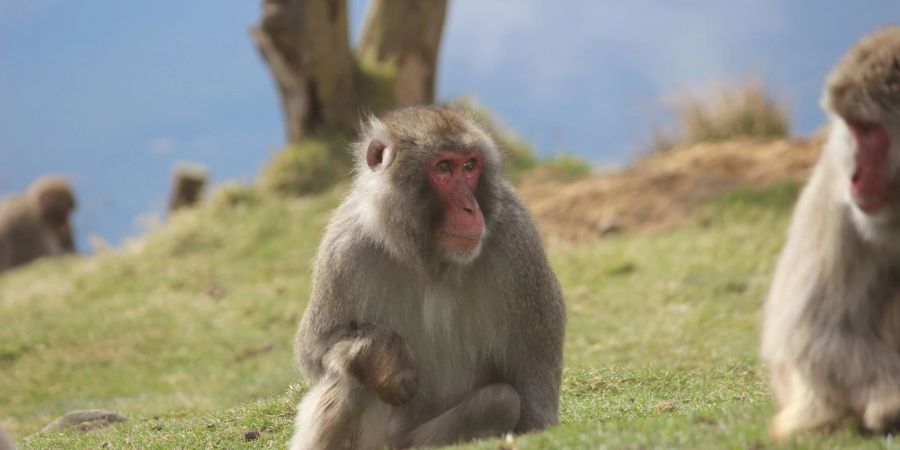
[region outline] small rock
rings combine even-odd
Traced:
[[[111,411],[95,409],[85,409],[72,411],[58,418],[46,426],[40,431],[44,433],[69,427],[73,427],[80,431],[90,431],[104,428],[115,423],[127,421],[127,417]]]
[[[665,400],[660,402],[655,405],[655,409],[660,412],[669,412],[674,410],[676,401],[669,399],[671,400]]]
[[[624,229],[621,223],[615,219],[611,218],[607,218],[602,220],[598,222],[597,227],[597,231],[603,236],[609,236],[614,235],[619,233]]]
[[[248,431],[244,434],[244,440],[250,442],[248,441],[253,441],[259,438],[260,434],[257,430],[253,429]]]
[[[226,288],[216,283],[210,283],[204,291],[207,296],[215,300],[219,300],[227,296],[229,292]]]

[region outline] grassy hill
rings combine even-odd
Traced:
[[[304,392],[291,355],[291,338],[306,301],[311,260],[330,209],[339,203],[344,188],[339,187],[320,196],[296,200],[267,199],[237,190],[202,209],[177,215],[170,223],[120,250],[87,257],[43,261],[0,277],[0,419],[25,448],[283,448],[290,434],[295,405]],[[792,181],[761,188],[740,188],[704,201],[678,227],[652,231],[630,231],[604,239],[555,240],[547,251],[565,289],[569,314],[560,427],[532,435],[472,444],[463,448],[495,449],[672,448],[765,448],[773,446],[764,433],[773,408],[757,353],[759,311],[799,183]],[[94,432],[36,433],[44,425],[68,410],[91,407],[115,410],[131,417],[128,422]],[[860,437],[850,428],[829,436],[809,436],[787,444],[798,448],[880,448],[897,445],[888,438]],[[259,431],[258,439],[245,441],[248,430]]]

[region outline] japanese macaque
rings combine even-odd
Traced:
[[[71,186],[64,178],[57,176],[46,176],[39,179],[30,186],[25,194],[12,196],[0,202],[0,272],[32,261],[40,257],[64,254],[74,252],[75,248],[69,214],[76,208],[76,201]]]
[[[808,431],[828,431],[848,418],[856,421],[869,431],[886,434],[900,428],[900,226],[900,26],[890,26],[865,37],[840,60],[827,79],[822,105],[832,117],[830,134],[822,154],[796,206],[787,241],[780,258],[764,312],[762,354],[770,370],[771,384],[780,409],[770,429],[774,437],[781,438]]]
[[[290,449],[372,449],[438,446],[514,432],[523,433],[557,424],[565,309],[560,286],[546,259],[536,227],[520,199],[501,174],[501,154],[492,139],[475,121],[449,107],[408,107],[368,121],[354,150],[357,162],[352,190],[333,216],[318,251],[310,302],[300,323],[294,347],[303,372],[312,387],[299,406]]]

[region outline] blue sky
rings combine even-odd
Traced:
[[[63,173],[72,179],[83,204],[75,219],[82,249],[90,249],[85,237],[94,234],[115,243],[139,232],[136,217],[161,213],[172,168],[177,161],[200,162],[210,167],[216,181],[251,179],[283,141],[282,123],[273,85],[249,38],[248,29],[258,18],[260,2],[247,0],[159,0],[151,2],[34,0],[0,0],[0,195],[21,190],[42,173]],[[900,1],[868,0],[864,2],[763,0],[691,1],[636,0],[625,2],[513,0],[451,0],[439,67],[438,94],[441,100],[471,94],[547,155],[565,149],[602,164],[627,162],[653,122],[661,119],[661,100],[673,91],[705,86],[717,81],[758,77],[789,104],[795,131],[806,134],[825,120],[817,105],[822,79],[840,54],[860,36],[878,26],[900,21]],[[365,1],[351,0],[351,19],[356,33],[364,12]]]

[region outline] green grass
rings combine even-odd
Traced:
[[[274,154],[271,160],[262,170],[258,182],[263,191],[283,196],[299,196],[321,192],[348,178],[351,171],[352,162],[347,139],[336,133],[323,137],[311,137],[303,139],[301,143],[287,146]]]
[[[296,200],[277,200],[240,194],[231,197],[253,201],[218,201],[214,207],[178,215],[166,226],[123,250],[87,258],[44,261],[0,279],[0,418],[26,448],[283,448],[290,434],[294,407],[304,391],[292,361],[290,340],[308,292],[310,263],[329,210],[339,202],[340,187],[321,196]],[[556,246],[550,250],[551,261],[566,290],[569,318],[561,408],[563,425],[541,433],[462,446],[469,449],[698,448],[766,448],[774,446],[764,433],[773,408],[757,353],[759,312],[797,187],[794,183],[766,190],[731,192],[701,209],[688,226],[661,234],[626,234],[585,244]],[[112,409],[130,416],[129,422],[91,433],[34,434],[43,425],[68,410],[88,407]],[[891,438],[863,437],[850,427],[830,436],[805,436],[786,445],[793,448],[900,448]],[[270,342],[272,350],[245,358],[241,356]],[[259,439],[245,443],[244,432],[259,430]]]

